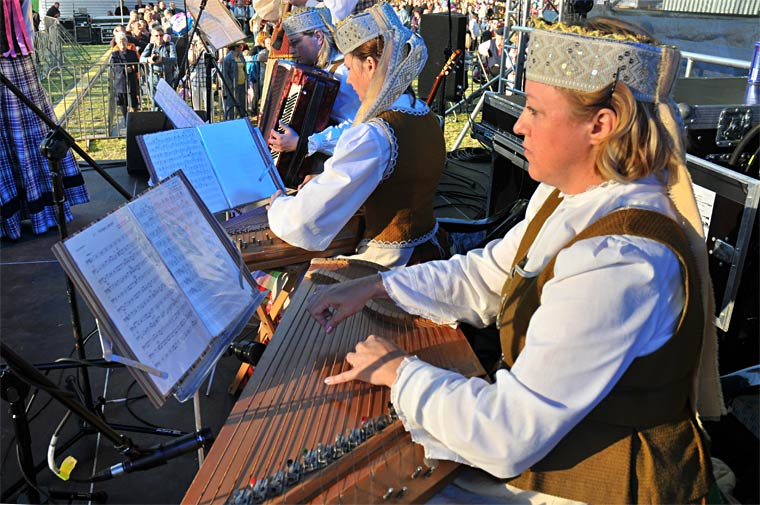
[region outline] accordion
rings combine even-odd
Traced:
[[[358,213],[352,217],[324,251],[313,251],[305,250],[287,243],[278,237],[270,230],[265,207],[258,207],[223,222],[222,225],[240,252],[243,260],[250,270],[257,270],[274,269],[297,263],[306,262],[314,258],[330,257],[340,254],[354,254],[364,228],[363,213]]]
[[[280,153],[272,151],[272,157],[286,187],[296,188],[310,171],[310,163],[303,163],[306,157],[308,137],[313,133],[321,131],[329,125],[331,111],[339,89],[339,80],[327,72],[307,66],[279,60],[271,78],[259,123],[264,139],[268,139],[272,129],[279,131],[278,120],[287,124],[299,134],[299,141],[295,152]]]

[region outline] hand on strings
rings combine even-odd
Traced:
[[[291,152],[295,151],[299,140],[299,135],[291,128],[286,124],[279,120],[279,125],[283,132],[282,134],[274,129],[271,130],[268,142],[272,149],[278,152]]]
[[[312,295],[307,304],[307,309],[314,319],[325,328],[327,333],[331,333],[338,324],[348,317],[360,311],[369,300],[376,297],[388,297],[379,274],[336,284],[318,287]]]
[[[357,344],[354,352],[347,353],[345,360],[352,368],[347,371],[325,378],[325,384],[334,385],[350,381],[357,380],[370,383],[374,385],[391,386],[396,378],[398,368],[407,353],[395,344],[381,337],[370,335],[366,340]]]
[[[283,194],[283,190],[277,190],[270,198],[269,202],[266,206],[266,210],[268,211],[275,200],[277,198]]]
[[[315,178],[318,174],[310,174],[305,176],[302,182],[298,185],[297,190],[301,190],[308,182]]]

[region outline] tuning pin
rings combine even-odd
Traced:
[[[251,492],[250,488],[245,488],[241,489],[236,489],[233,493],[231,497],[225,502],[225,505],[246,505],[250,504]]]
[[[252,503],[262,503],[266,500],[267,496],[268,487],[269,483],[267,478],[254,482],[251,491],[251,497]]]
[[[340,456],[348,453],[351,449],[349,442],[346,436],[342,434],[337,434],[335,439],[335,443],[334,448],[337,455]]]
[[[330,445],[324,446],[320,443],[319,443],[316,450],[317,458],[317,462],[320,467],[327,466],[332,459],[331,454],[332,449]]]
[[[407,491],[408,490],[407,486],[403,486],[396,494],[394,498],[397,499],[399,499],[403,497]]]
[[[390,424],[389,419],[389,417],[385,415],[380,415],[375,418],[374,423],[375,427],[377,431],[381,431]]]
[[[348,439],[349,445],[352,449],[356,447],[364,441],[362,432],[360,429],[354,428],[349,433]]]
[[[267,497],[275,497],[280,495],[283,493],[285,484],[285,475],[283,471],[277,471],[273,477],[269,481],[267,492]]]
[[[392,403],[388,401],[388,415],[391,420],[394,421],[398,419],[398,416]]]
[[[295,484],[300,481],[302,469],[302,464],[298,461],[288,460],[286,467],[286,485],[291,486]]]
[[[303,467],[305,472],[310,472],[316,470],[318,467],[318,457],[316,451],[312,450],[308,450],[303,457]]]
[[[416,479],[421,475],[423,471],[423,467],[421,466],[417,466],[411,475],[411,479]]]
[[[394,490],[392,487],[390,488],[388,488],[382,497],[383,500],[387,500],[393,496]]]
[[[363,418],[361,425],[361,429],[363,440],[370,438],[375,432],[375,426],[372,419]]]

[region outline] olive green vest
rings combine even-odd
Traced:
[[[627,209],[613,212],[589,226],[564,247],[590,237],[605,235],[635,235],[658,241],[671,249],[681,265],[685,286],[685,305],[673,337],[655,352],[635,359],[609,394],[540,461],[509,483],[515,486],[588,503],[691,503],[706,495],[712,483],[711,463],[702,433],[689,407],[692,383],[698,365],[703,328],[702,303],[694,259],[683,231],[677,223],[662,214],[638,209]],[[511,368],[524,346],[530,317],[539,306],[543,285],[553,277],[556,254],[536,277],[525,278],[516,273],[507,280],[502,291],[502,307],[499,314],[501,345],[505,364]],[[561,200],[555,190],[549,197],[527,228],[513,265],[524,264],[524,258],[538,232]]]
[[[397,111],[385,111],[372,121],[378,123],[389,136],[392,150],[390,172],[365,202],[365,230],[363,238],[375,241],[396,243],[413,242],[433,230],[436,220],[433,214],[433,202],[439,179],[445,164],[445,141],[437,117],[431,112],[421,117]]]

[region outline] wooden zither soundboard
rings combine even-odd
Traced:
[[[271,341],[183,500],[187,504],[258,503],[264,501],[275,503],[395,503],[424,501],[453,478],[458,465],[447,461],[425,462],[422,447],[413,443],[389,405],[390,389],[357,382],[331,386],[324,385],[324,378],[348,369],[343,357],[370,334],[380,335],[395,341],[409,352],[440,367],[455,369],[468,376],[484,375],[483,369],[460,331],[403,313],[390,301],[372,302],[361,312],[345,320],[328,336],[305,310],[307,298],[319,285],[378,273],[379,266],[364,262],[315,259],[304,280],[294,293],[289,306]]]

